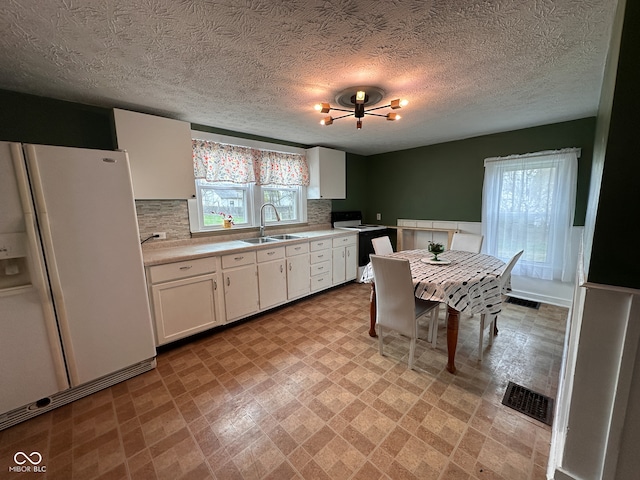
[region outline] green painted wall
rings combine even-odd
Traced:
[[[116,146],[113,127],[112,110],[95,107],[41,97],[0,90],[0,140],[52,145],[111,150]]]
[[[587,118],[578,120],[478,137],[457,141],[376,155],[367,157],[358,171],[366,173],[366,194],[359,193],[359,198],[364,197],[365,222],[395,225],[398,218],[469,221],[481,222],[481,208],[485,158],[572,147],[582,147],[582,153],[579,163],[575,225],[584,225],[594,140],[595,118]],[[375,213],[381,213],[382,221],[376,222]]]
[[[367,169],[368,162],[366,157],[354,154],[346,153],[346,190],[347,198],[343,200],[332,200],[332,211],[348,211],[357,210],[362,211],[365,216],[367,215],[367,178],[368,174]]]
[[[599,191],[599,197],[591,205],[589,218],[595,217],[593,228],[587,276],[589,282],[640,289],[640,261],[633,252],[626,261],[616,261],[624,254],[612,254],[612,250],[621,245],[637,248],[640,232],[640,121],[640,62],[640,2],[627,1],[617,64],[609,61],[605,78],[615,77],[615,83],[606,81],[603,87],[602,98],[613,100],[602,104],[598,117],[598,127],[608,128],[605,151],[598,150],[598,156],[594,162],[594,178],[601,185],[594,185],[594,192]]]

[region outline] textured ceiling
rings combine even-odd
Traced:
[[[365,155],[596,115],[616,0],[225,0],[4,0],[0,12],[0,88],[100,106],[133,109],[220,128],[311,145],[323,145]],[[353,118],[339,120],[327,128],[318,124],[322,116],[313,110],[314,103],[333,102],[337,93],[353,85],[375,85],[387,92],[383,102],[400,97],[410,101],[398,123],[365,116],[363,129],[357,132]]]

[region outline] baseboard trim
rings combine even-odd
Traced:
[[[18,408],[0,415],[0,431],[44,413],[104,389],[143,373],[152,370],[156,367],[156,358],[154,357],[111,374],[88,383],[60,392],[31,404]]]

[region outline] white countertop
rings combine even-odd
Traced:
[[[353,234],[348,231],[339,229],[327,229],[323,230],[294,232],[291,234],[301,238],[266,243],[264,244],[252,244],[241,241],[243,240],[220,241],[215,241],[204,243],[195,243],[184,245],[170,246],[163,248],[159,247],[151,249],[143,249],[143,260],[145,266],[151,266],[188,260],[217,255],[233,254],[242,251],[264,249],[304,242],[315,239]]]

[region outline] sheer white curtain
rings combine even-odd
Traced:
[[[574,254],[571,250],[571,229],[573,225],[577,178],[577,160],[581,149],[568,149],[485,159],[485,176],[483,190],[482,223],[486,253],[507,261],[522,248],[525,252],[511,273],[546,280],[572,281],[575,273],[570,271]]]

